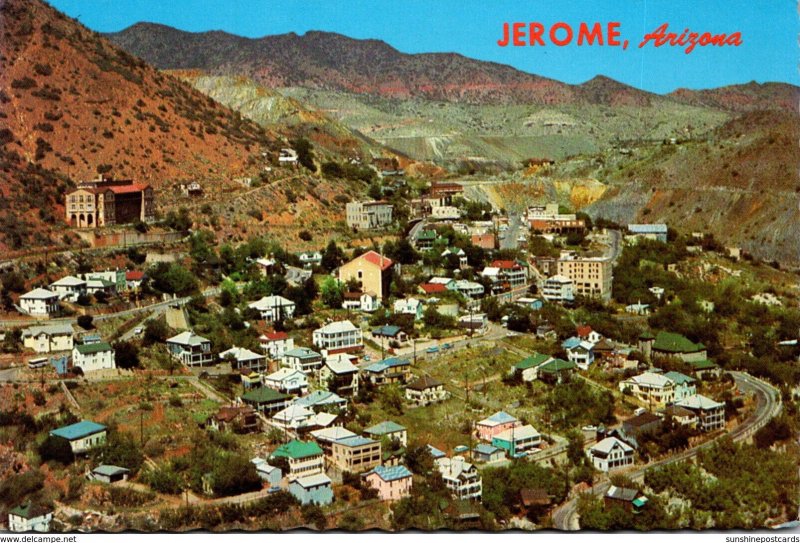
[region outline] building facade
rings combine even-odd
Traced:
[[[152,222],[155,218],[155,195],[151,185],[135,183],[131,180],[116,180],[106,179],[101,176],[99,179],[80,183],[77,189],[66,195],[66,220],[70,225],[80,228],[91,228],[130,223],[137,221]]]
[[[393,217],[393,205],[380,201],[372,201],[370,202],[351,202],[346,205],[346,220],[348,227],[358,230],[363,230],[376,229],[388,226],[392,224]]]
[[[613,276],[611,259],[607,258],[587,257],[579,257],[569,253],[563,253],[557,264],[557,275],[570,279],[573,283],[575,295],[600,298],[606,301],[610,300],[611,296]]]

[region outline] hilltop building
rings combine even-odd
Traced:
[[[77,189],[66,195],[66,220],[70,225],[80,228],[94,228],[134,222],[138,220],[151,223],[155,218],[155,196],[153,188],[149,184],[135,183],[131,180],[115,180],[101,176],[96,180],[86,181],[79,184]]]

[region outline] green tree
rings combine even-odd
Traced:
[[[336,309],[341,307],[344,298],[343,295],[342,288],[338,281],[332,277],[328,276],[324,281],[321,287],[321,299],[326,306]]]
[[[45,461],[55,461],[65,465],[71,464],[75,458],[68,440],[53,435],[49,435],[38,448],[39,456]]]
[[[139,350],[134,343],[127,341],[119,341],[114,344],[114,354],[116,367],[124,369],[130,369],[138,367],[140,363],[139,356]]]

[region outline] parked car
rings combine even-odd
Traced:
[[[134,334],[137,335],[141,335],[143,332],[143,328],[141,327],[137,327],[136,329],[135,327]]]
[[[439,347],[437,346],[431,346],[426,349],[426,352],[430,354],[438,353],[439,351]]]
[[[452,348],[452,345],[449,343],[445,343],[442,346],[442,348],[443,350],[447,350]]]

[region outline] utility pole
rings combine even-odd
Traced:
[[[143,425],[143,411],[140,410],[140,446],[142,446],[143,448],[144,443],[143,436],[144,438]]]

